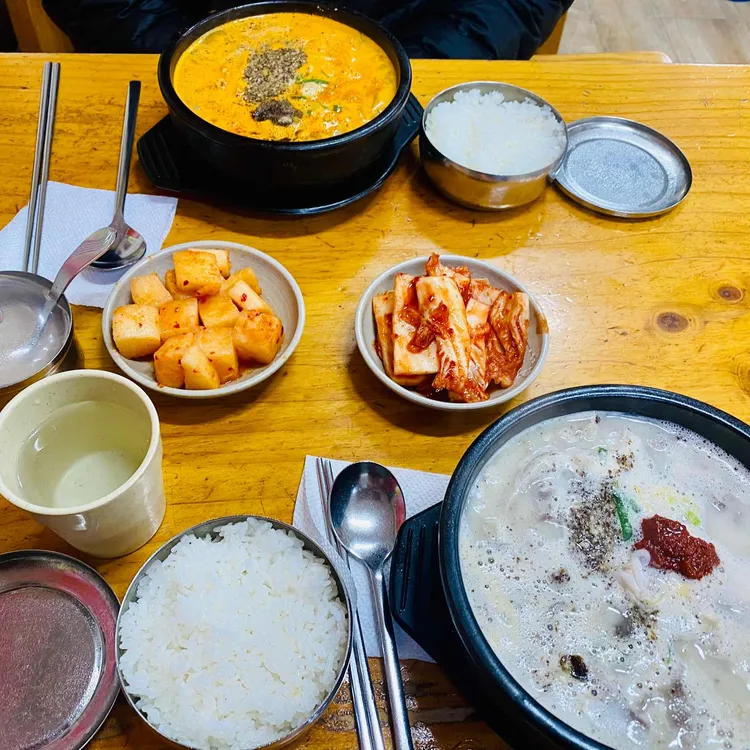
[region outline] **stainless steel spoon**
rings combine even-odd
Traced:
[[[121,140],[115,202],[115,212],[109,228],[116,232],[116,239],[112,247],[103,255],[91,263],[92,267],[102,270],[118,270],[128,267],[142,258],[146,251],[146,240],[134,229],[126,224],[124,217],[124,207],[127,191],[141,86],[140,81],[130,81],[128,89]]]
[[[359,745],[360,750],[385,750],[384,739],[379,717],[361,626],[357,604],[352,602],[352,624],[353,628],[352,647],[352,660],[349,667],[350,683],[352,702],[356,720]],[[333,530],[330,511],[330,500],[334,479],[331,463],[326,459],[316,458],[316,467],[320,492],[324,508],[325,528],[329,543],[335,547],[347,568],[350,570],[349,557],[336,537]]]
[[[376,617],[384,659],[384,669],[391,714],[395,750],[414,750],[405,700],[392,618],[384,578],[384,567],[394,548],[398,531],[405,519],[405,502],[400,486],[391,472],[381,465],[371,462],[359,462],[349,466],[339,474],[334,483],[330,500],[331,519],[334,532],[348,552],[363,563],[368,570],[375,606]]]
[[[45,303],[40,316],[41,328],[43,328],[64,292],[75,277],[84,269],[108,251],[116,240],[116,231],[111,227],[107,227],[95,231],[75,249],[63,264],[50,289],[45,296]]]

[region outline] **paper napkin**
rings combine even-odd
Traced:
[[[65,260],[79,244],[95,230],[109,225],[114,213],[114,191],[84,188],[56,182],[48,182],[38,272],[52,281]],[[147,255],[159,250],[171,228],[177,205],[177,198],[136,194],[128,194],[125,205],[125,220],[146,239]],[[108,272],[87,268],[71,284],[66,292],[69,303],[103,307],[111,288],[124,272]],[[0,270],[22,270],[28,206],[24,206],[0,233]]]
[[[307,456],[294,510],[294,525],[317,542],[326,541],[323,504],[318,485],[315,457]],[[407,517],[411,517],[442,500],[449,481],[449,476],[396,468],[391,468],[403,491],[406,503]],[[373,613],[373,602],[366,571],[356,560],[350,558],[353,582],[355,587],[358,607],[367,653],[371,657],[382,656]],[[395,624],[400,659],[432,660],[411,638]],[[349,463],[332,459],[331,463],[334,477]]]

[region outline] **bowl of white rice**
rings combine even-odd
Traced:
[[[427,174],[436,187],[450,199],[464,206],[486,210],[500,210],[524,205],[539,197],[564,156],[568,143],[566,126],[561,116],[554,107],[534,93],[510,84],[487,81],[478,81],[456,85],[436,94],[424,110],[420,136],[420,156]]]
[[[348,662],[351,645],[351,609],[345,585],[331,561],[317,544],[292,526],[276,520],[253,516],[232,516],[205,522],[180,533],[154,553],[138,572],[125,595],[116,626],[117,668],[123,692],[132,707],[155,732],[175,746],[197,750],[253,750],[284,747],[296,741],[321,717],[340,688]]]

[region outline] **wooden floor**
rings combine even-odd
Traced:
[[[665,52],[674,62],[727,63],[750,63],[750,2],[733,2],[729,0],[574,0],[565,28],[560,51],[564,53],[585,52],[616,52],[632,50],[655,50]]]

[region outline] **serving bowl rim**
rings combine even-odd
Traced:
[[[541,372],[548,356],[550,344],[549,330],[537,331],[541,341],[541,345],[538,357],[532,368],[523,379],[518,378],[508,389],[496,389],[486,401],[468,403],[443,401],[428,398],[397,383],[388,376],[376,354],[372,353],[370,344],[365,339],[365,316],[372,315],[372,300],[379,288],[390,277],[415,264],[420,264],[423,268],[429,256],[419,256],[404,261],[386,270],[375,278],[367,287],[360,297],[355,314],[355,335],[359,351],[368,367],[380,381],[398,395],[416,404],[441,411],[469,411],[496,407],[511,400],[531,386]],[[446,253],[440,255],[441,262],[449,264],[475,264],[500,277],[510,286],[528,295],[530,306],[538,322],[546,326],[547,318],[534,294],[515,277],[485,261],[467,256]]]
[[[33,373],[16,382],[0,384],[0,398],[6,398],[10,399],[29,386],[60,371],[62,365],[70,350],[74,340],[74,321],[72,311],[66,296],[63,292],[57,303],[63,311],[66,321],[65,332],[59,347],[46,363]],[[0,271],[1,278],[15,278],[43,285],[48,289],[51,289],[53,282],[37,274],[24,271],[9,271]]]
[[[238,514],[210,519],[194,525],[178,533],[157,548],[140,567],[130,583],[120,605],[115,625],[115,664],[118,681],[127,702],[145,724],[153,731],[173,746],[190,750],[199,750],[196,746],[183,744],[158,730],[135,704],[135,700],[129,693],[120,663],[123,650],[120,646],[121,618],[136,599],[137,588],[149,568],[156,562],[165,560],[177,544],[188,535],[203,536],[215,533],[219,528],[251,519],[268,522],[273,528],[293,533],[315,557],[324,561],[331,572],[347,614],[347,630],[346,647],[333,686],[313,713],[300,725],[286,735],[266,744],[242,749],[247,750],[268,750],[284,747],[293,742],[318,722],[328,708],[341,687],[349,664],[352,646],[352,603],[347,587],[336,566],[326,552],[307,534],[291,524],[266,516],[250,514]]]
[[[410,61],[402,45],[391,32],[378,22],[358,11],[333,5],[327,6],[313,0],[261,0],[257,2],[236,6],[210,15],[178,33],[169,41],[160,55],[157,70],[157,78],[162,95],[170,110],[170,115],[174,112],[193,130],[224,146],[241,148],[246,147],[267,148],[283,152],[297,153],[330,149],[364,137],[386,126],[401,115],[410,95],[412,80],[412,70]],[[290,141],[270,140],[241,135],[221,128],[205,120],[194,112],[182,101],[173,84],[171,70],[173,64],[172,60],[181,41],[192,34],[199,34],[195,38],[231,20],[270,13],[279,13],[296,12],[317,15],[338,21],[352,28],[359,28],[346,23],[346,18],[353,18],[359,23],[376,31],[387,40],[397,61],[394,65],[400,79],[394,96],[382,112],[356,129],[327,138],[305,141]],[[370,37],[387,55],[389,51],[374,38]]]
[[[532,182],[547,175],[553,175],[566,155],[569,141],[566,122],[557,109],[548,101],[534,92],[511,83],[487,80],[475,80],[452,85],[435,94],[424,108],[420,125],[420,138],[424,138],[439,160],[448,167],[480,182],[499,183]],[[549,107],[556,120],[563,126],[564,136],[564,146],[559,156],[548,165],[533,171],[514,174],[498,174],[483,172],[463,165],[447,156],[436,146],[427,133],[427,121],[429,114],[434,107],[459,91],[467,91],[480,87],[490,87],[495,90],[511,89],[540,105]],[[422,152],[420,147],[420,158]]]
[[[218,398],[242,392],[258,385],[272,376],[285,365],[296,349],[303,334],[305,323],[305,303],[299,286],[289,271],[273,257],[253,247],[239,243],[221,240],[197,240],[172,245],[150,254],[134,265],[117,281],[109,293],[102,313],[102,334],[106,349],[121,372],[134,380],[140,385],[157,393],[187,399],[209,399]],[[143,271],[153,259],[182,250],[203,248],[229,249],[260,259],[273,267],[283,278],[297,306],[297,325],[288,345],[272,362],[253,373],[210,390],[192,390],[159,385],[156,380],[143,375],[130,364],[131,360],[124,357],[117,351],[112,335],[112,322],[116,294],[129,285],[131,279]],[[284,330],[285,337],[291,332]]]
[[[693,398],[666,390],[642,386],[610,384],[581,386],[556,391],[532,399],[514,408],[487,427],[472,443],[461,458],[450,479],[440,511],[438,554],[441,580],[450,616],[464,648],[494,686],[499,688],[521,711],[525,720],[534,725],[550,739],[572,750],[612,750],[605,745],[575,729],[546,709],[521,686],[491,647],[475,617],[463,583],[459,550],[460,527],[466,498],[476,478],[497,448],[496,439],[522,425],[518,432],[555,417],[603,408],[591,404],[597,400],[626,399],[638,401],[644,410],[646,404],[672,407],[701,417],[735,434],[750,445],[750,426],[722,410]],[[525,425],[526,420],[557,406],[581,403],[583,407],[540,418]],[[610,411],[647,415],[634,411],[630,409],[605,408]],[[690,428],[700,435],[704,425]],[[674,421],[665,415],[665,421]]]

